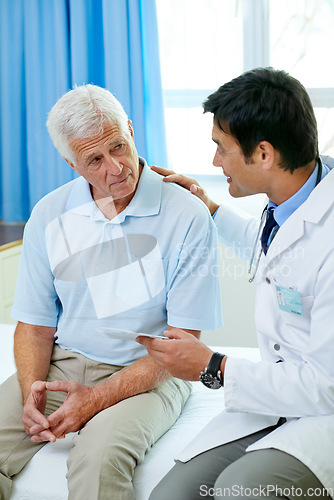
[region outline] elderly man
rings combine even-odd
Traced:
[[[220,324],[220,300],[216,269],[216,233],[208,211],[201,202],[177,187],[163,183],[158,175],[150,170],[136,152],[132,125],[119,102],[107,90],[88,84],[70,91],[55,104],[48,117],[48,130],[56,148],[79,177],[48,195],[37,204],[26,226],[15,300],[12,314],[18,321],[14,347],[17,373],[0,387],[0,498],[7,499],[10,495],[12,479],[47,440],[53,442],[70,432],[78,431],[68,461],[69,499],[133,499],[132,477],[134,469],[154,443],[177,419],[189,395],[189,384],[173,378],[148,355],[145,349],[127,337],[127,331],[160,335],[166,327],[180,327],[198,337],[201,329],[214,329]]]

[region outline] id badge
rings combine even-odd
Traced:
[[[279,286],[276,286],[276,291],[279,308],[284,311],[301,316],[303,315],[301,299],[301,294],[297,291],[292,289]]]

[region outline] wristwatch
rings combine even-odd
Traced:
[[[226,355],[215,352],[212,356],[207,367],[200,374],[200,379],[203,384],[207,387],[211,389],[217,389],[221,388],[223,384],[222,381],[222,374],[220,368],[221,362]]]

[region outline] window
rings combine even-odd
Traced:
[[[319,130],[319,148],[321,153],[334,153],[334,67],[331,62],[331,49],[334,45],[334,32],[333,28],[334,16],[334,2],[330,0],[298,0],[294,2],[290,0],[270,0],[270,64],[275,67],[284,69],[300,80],[308,90],[314,106]]]
[[[211,139],[212,116],[203,114],[202,103],[208,95],[225,82],[251,68],[270,65],[276,68],[285,70],[300,80],[308,90],[314,105],[319,129],[319,144],[321,153],[334,153],[334,67],[331,62],[331,49],[334,45],[334,0],[215,0],[156,0],[157,4],[167,139],[170,167],[179,172],[193,175],[200,179],[204,176],[211,176],[215,182],[222,177],[212,165],[214,149]]]
[[[215,173],[211,163],[214,149],[211,139],[212,117],[208,115],[203,115],[202,103],[209,94],[224,82],[241,73],[243,68],[243,40],[241,11],[237,0],[157,0],[161,60],[162,82],[164,92],[167,141],[170,165],[175,170],[197,175]],[[232,50],[230,39],[234,39]]]

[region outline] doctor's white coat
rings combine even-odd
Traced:
[[[308,466],[328,490],[328,494],[334,499],[334,253],[334,169],[317,186],[305,202],[283,224],[270,246],[266,256],[262,255],[257,273],[256,326],[262,361],[256,362],[228,357],[226,364],[224,392],[226,411],[217,416],[178,457],[182,461],[186,461],[204,451],[247,435],[276,423],[279,417],[287,417],[287,422],[251,446],[246,451],[264,448],[275,448],[291,454]],[[223,243],[243,252],[243,257],[249,261],[258,230],[258,222],[225,207],[220,207],[215,219]],[[279,308],[276,286],[293,289],[301,297],[302,316]]]

